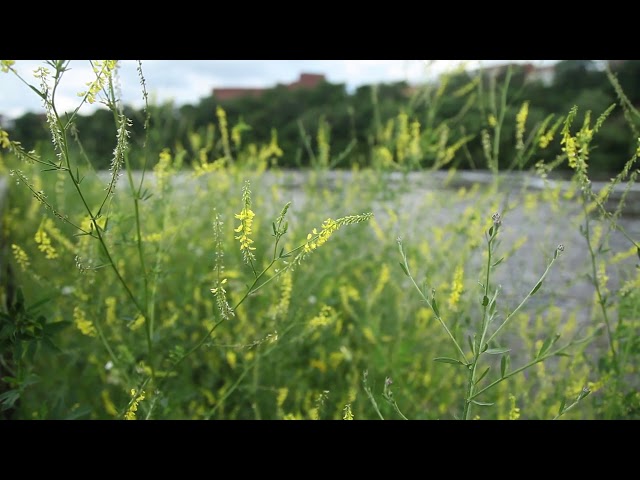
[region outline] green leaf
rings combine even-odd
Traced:
[[[486,376],[490,369],[490,367],[487,367],[485,371],[479,376],[475,383],[476,385]]]
[[[474,400],[472,400],[471,402],[479,406],[493,406],[494,404],[495,403],[481,402]]]
[[[63,351],[56,345],[53,342],[50,338],[46,337],[42,340],[42,342],[43,346],[47,348],[50,351],[58,353],[63,353]]]
[[[554,355],[556,356],[560,356],[569,357],[573,356],[571,354],[564,352],[559,352]]]
[[[492,267],[495,267],[501,263],[502,263],[505,257],[503,257],[501,258],[492,265]]]
[[[489,302],[489,298],[485,295],[484,294],[482,301],[482,306],[487,306]]]
[[[640,259],[640,247],[637,247],[637,254]]]
[[[473,355],[475,355],[475,346],[474,342],[471,337],[471,335],[470,335],[467,337],[469,345]]]
[[[432,308],[437,317],[440,317],[439,310],[437,306],[437,303],[435,298],[432,298]]]
[[[10,390],[0,395],[0,402],[2,406],[1,410],[11,409],[20,397],[20,390]]]
[[[558,416],[559,415],[563,413],[566,402],[566,400],[567,399],[563,398],[560,405],[558,412]]]
[[[30,88],[41,98],[46,101],[47,99],[45,94],[44,94],[39,90],[35,87],[29,84],[28,83],[29,88]]]
[[[497,308],[497,303],[494,298],[489,307],[489,311],[490,315],[493,315],[495,312]]]
[[[19,383],[16,377],[6,376],[1,379],[4,382],[15,386],[16,385]]]
[[[494,228],[493,226],[489,228],[488,233],[489,237],[492,237],[493,235]]]
[[[276,227],[275,222],[272,222],[273,235],[276,236],[277,236],[277,231]]]
[[[536,357],[537,358],[541,357],[543,354],[547,352],[551,345],[553,341],[552,337],[548,337],[543,343]]]
[[[509,355],[503,355],[501,359],[501,378],[504,378],[507,372],[509,365],[510,362]]]
[[[533,289],[530,294],[530,296],[534,295],[540,288],[542,285],[542,281],[540,281]]]
[[[401,267],[406,276],[410,276],[408,271],[404,264],[401,262],[399,262],[399,264]]]
[[[447,357],[437,357],[433,359],[435,362],[451,364],[460,365],[465,365],[464,363],[459,360],[453,358]]]
[[[498,348],[494,348],[488,349],[484,353],[496,355],[506,353],[510,351],[512,349],[500,347],[496,347]]]

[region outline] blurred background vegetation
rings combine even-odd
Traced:
[[[388,141],[390,129],[397,138],[400,129],[413,125],[429,135],[421,135],[422,154],[411,163],[411,168],[436,168],[483,169],[488,167],[483,152],[481,130],[492,128],[491,107],[501,94],[495,86],[504,85],[508,74],[505,122],[500,140],[500,168],[504,170],[517,154],[513,140],[515,133],[515,117],[524,102],[528,101],[527,132],[551,115],[555,116],[549,127],[576,104],[581,115],[590,110],[597,116],[618,99],[602,65],[593,60],[564,60],[554,65],[551,77],[528,65],[507,65],[471,72],[463,71],[440,77],[435,83],[413,86],[404,82],[362,86],[348,94],[345,84],[335,84],[324,81],[313,88],[290,89],[283,85],[263,90],[260,95],[247,95],[224,99],[213,92],[196,105],[177,106],[170,102],[150,107],[152,134],[147,146],[155,153],[169,146],[187,149],[189,158],[198,158],[196,140],[215,133],[217,107],[224,108],[230,131],[232,125],[244,144],[268,144],[277,131],[277,144],[284,153],[278,160],[279,167],[290,168],[314,166],[323,142],[331,146],[330,167],[342,168],[376,166],[376,148]],[[599,148],[591,153],[590,175],[605,178],[620,171],[633,152],[636,140],[624,120],[622,110],[617,110],[601,129]],[[77,119],[77,129],[84,142],[82,147],[97,169],[106,169],[110,165],[115,129],[111,112],[102,109]],[[27,113],[5,128],[12,138],[20,139],[25,149],[46,149],[50,140],[44,115]],[[632,104],[640,105],[640,61],[607,61]],[[465,144],[446,165],[440,165],[435,157],[429,155],[429,144],[437,143],[444,136],[448,145]],[[142,149],[145,112],[126,107],[125,114],[135,120],[132,135],[132,147]],[[527,160],[526,169],[538,161],[552,161],[560,152],[560,146],[555,142],[554,146]]]

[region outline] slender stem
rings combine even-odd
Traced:
[[[534,365],[543,361],[551,357],[555,356],[573,346],[590,341],[597,333],[597,332],[581,340],[570,342],[564,346],[538,357],[525,365],[508,373],[481,389],[476,391],[468,400],[472,400],[503,381],[529,368]]]
[[[420,295],[427,304],[432,310],[436,318],[444,329],[458,351],[465,364],[468,363],[464,352],[449,329],[448,328],[439,314],[435,310],[431,302],[427,298],[422,291],[415,281],[413,276],[410,271],[407,258],[405,253],[400,239],[398,239],[398,243],[401,255],[403,259],[403,264],[406,271],[407,275]]]
[[[260,421],[261,417],[258,399],[259,376],[260,358],[260,351],[256,351],[256,356],[253,368],[253,377],[252,381],[253,397],[253,404],[252,406],[254,411],[255,419]]]
[[[472,398],[474,393],[475,381],[479,358],[482,352],[485,341],[488,325],[487,312],[489,303],[488,298],[489,292],[491,265],[493,249],[493,242],[497,235],[499,227],[499,222],[494,221],[494,225],[490,233],[487,238],[487,251],[488,249],[484,291],[482,315],[481,336],[479,343],[475,345],[475,350],[468,377],[467,389],[463,411],[463,419],[468,420],[471,415]]]
[[[512,68],[508,66],[505,82],[502,88],[502,92],[499,116],[495,129],[493,151],[494,169],[494,173],[497,173],[499,169],[499,158],[498,160],[500,143],[501,129],[506,111],[507,95],[509,85],[512,73]]]
[[[582,203],[585,220],[584,236],[589,250],[591,260],[592,280],[603,316],[604,322],[606,326],[609,346],[612,355],[614,368],[617,375],[619,372],[618,356],[613,341],[613,332],[601,288],[598,278],[596,260],[596,255],[593,250],[590,233],[590,228],[589,213],[587,210],[587,195],[586,191],[583,195],[583,201]]]
[[[487,343],[490,343],[505,326],[512,320],[515,315],[524,305],[531,297],[539,284],[543,282],[551,268],[557,257],[555,254],[547,266],[545,271],[542,275],[537,283],[527,295],[515,309],[507,316],[503,322],[489,338]]]
[[[378,416],[381,420],[385,420],[379,409],[379,408],[375,399],[369,388],[370,387],[365,387],[364,389],[374,408],[374,409]]]
[[[239,386],[246,375],[253,369],[258,357],[257,357],[249,363],[244,369],[237,380],[229,389],[225,391],[224,395],[219,399],[217,403],[207,415],[206,418],[210,418],[215,412],[223,403]],[[291,322],[284,331],[278,335],[284,336],[296,326],[296,322]],[[266,350],[262,355],[262,357],[266,357],[273,351],[275,347],[273,347]]]

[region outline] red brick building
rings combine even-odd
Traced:
[[[221,101],[226,101],[242,97],[250,96],[257,97],[261,96],[264,92],[272,88],[233,88],[218,88],[213,90],[212,93],[215,99]],[[300,88],[311,89],[326,81],[325,75],[321,74],[302,73],[297,81],[289,84],[278,84],[292,91]]]

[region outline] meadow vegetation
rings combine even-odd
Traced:
[[[300,129],[300,142],[311,160],[309,169],[282,168],[277,129],[266,142],[244,142],[245,121],[230,122],[224,108],[217,106],[207,129],[189,132],[188,144],[156,145],[151,105],[136,120],[126,115],[117,95],[117,62],[93,61],[94,72],[72,113],[57,110],[55,89],[65,78],[68,61],[50,61],[25,80],[25,93],[41,97],[51,140],[30,151],[6,131],[0,131],[0,172],[11,180],[2,216],[2,281],[0,287],[0,408],[4,419],[630,419],[639,417],[640,250],[637,236],[622,220],[626,197],[636,183],[640,150],[640,115],[610,70],[607,77],[618,99],[601,111],[581,111],[578,107],[534,122],[528,116],[530,101],[508,104],[509,78],[487,84],[479,77],[462,86],[443,82],[420,92],[430,107],[422,117],[401,110],[388,122],[375,128],[369,164],[336,170],[356,147],[332,148],[329,124],[321,122],[313,134]],[[621,112],[632,153],[603,189],[594,190],[588,163],[604,124]],[[74,127],[82,106],[102,101],[113,124],[110,170],[100,170],[84,148],[84,132]],[[478,139],[491,180],[483,185],[458,185],[457,159],[471,154],[466,145]],[[486,116],[485,127],[453,139],[447,133],[469,111]],[[444,98],[456,94],[469,99],[446,123],[430,123]],[[517,170],[543,182],[543,189],[511,183],[504,170]],[[587,305],[567,302],[567,292],[579,281],[587,282]],[[569,170],[568,182],[553,182],[556,169]],[[12,61],[2,61],[2,75],[17,74]],[[542,160],[544,150],[553,146],[560,152],[550,160]],[[142,97],[147,98],[143,64],[139,64]],[[585,265],[571,264],[575,251],[584,253]],[[135,145],[129,140],[133,128],[144,133]],[[613,207],[610,198],[616,188],[623,192]],[[507,156],[501,148],[506,140],[513,145]]]

